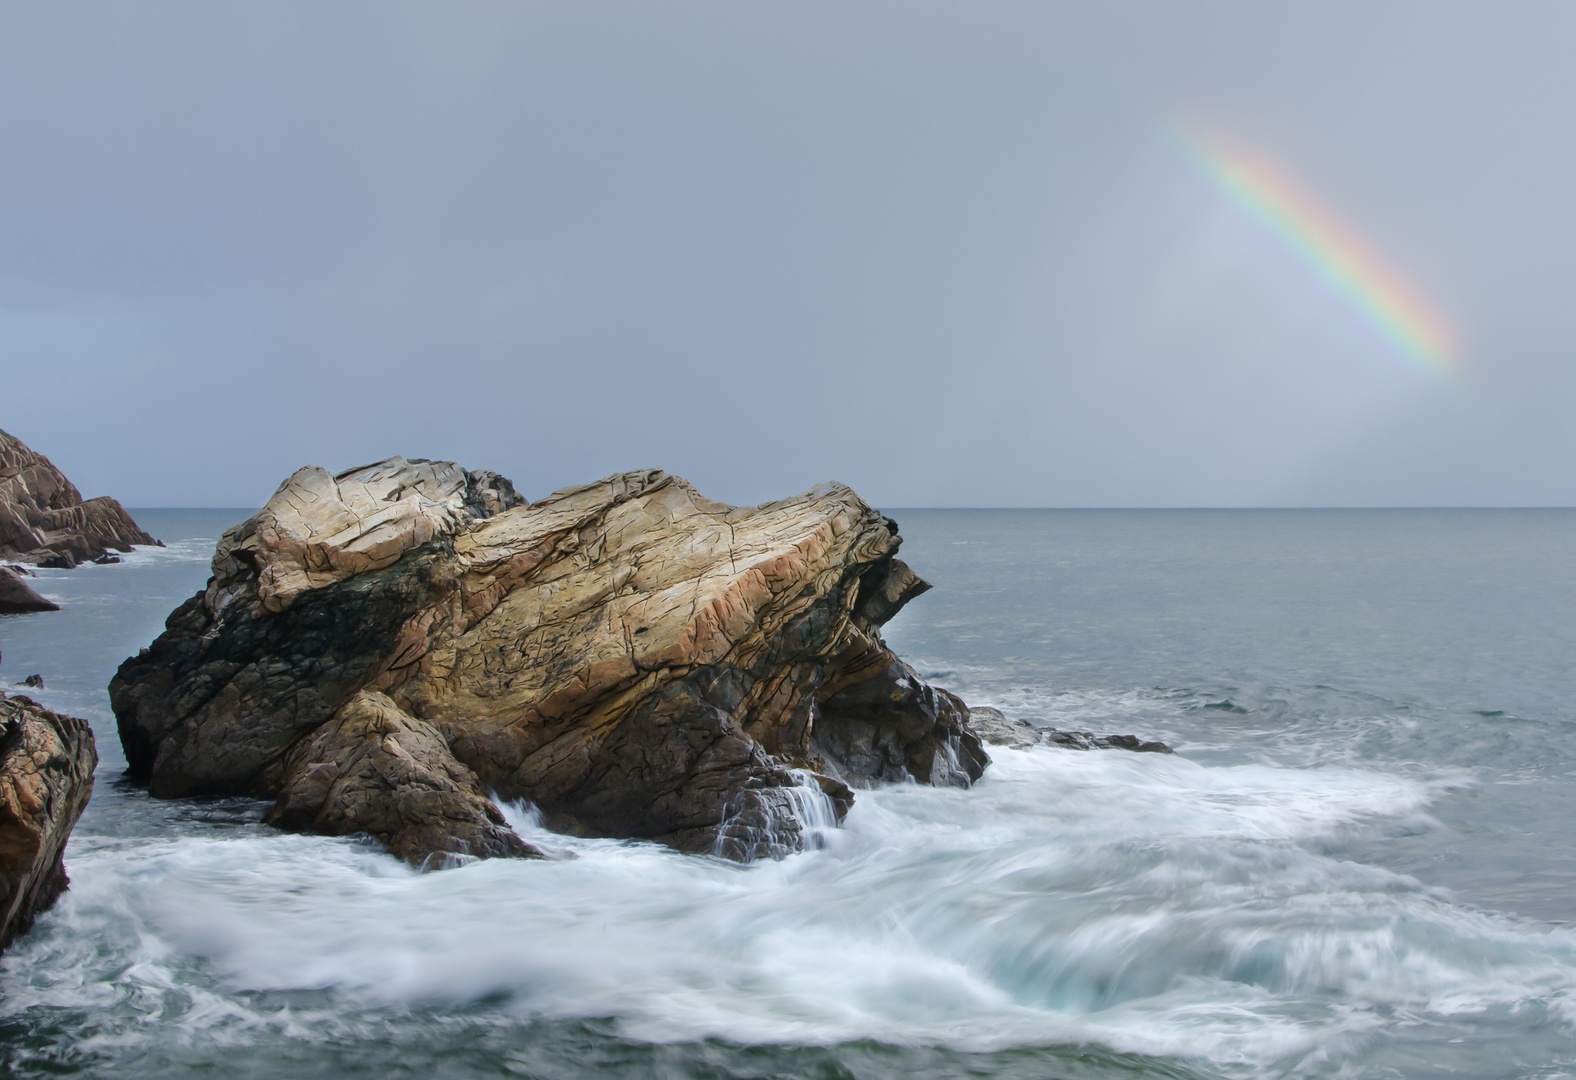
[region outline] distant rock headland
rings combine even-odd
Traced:
[[[29,928],[37,914],[48,908],[68,884],[62,857],[69,834],[90,799],[97,756],[88,722],[47,710],[27,697],[0,695],[0,950]]]
[[[156,545],[160,542],[143,531],[115,498],[100,497],[84,501],[76,487],[47,459],[4,431],[0,431],[0,560],[52,567],[70,567],[106,556],[110,550],[129,552],[133,545]]]
[[[452,857],[538,854],[510,829],[493,798],[534,802],[553,829],[580,835],[640,838],[744,860],[802,847],[805,800],[840,818],[861,787],[888,780],[968,787],[988,763],[963,701],[928,683],[884,645],[879,628],[928,585],[898,559],[898,527],[840,484],[754,508],[708,501],[684,480],[655,470],[624,473],[527,503],[504,478],[446,463],[396,458],[333,476],[315,467],[290,476],[259,514],[227,532],[217,546],[209,586],[170,615],[164,635],[121,666],[109,689],[130,771],[157,797],[245,794],[275,799],[267,819],[281,828],[332,835],[369,834],[413,864]]]

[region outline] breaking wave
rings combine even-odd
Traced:
[[[1206,767],[1177,757],[1039,749],[996,752],[996,764],[973,792],[906,785],[863,793],[841,829],[821,829],[819,850],[746,866],[635,843],[547,835],[518,807],[513,817],[526,836],[574,857],[544,862],[490,861],[423,875],[355,842],[277,835],[254,827],[150,843],[104,840],[72,854],[73,891],[0,969],[0,1012],[50,1006],[120,1010],[123,1028],[99,1038],[130,1038],[151,1012],[174,1013],[187,1038],[236,1040],[283,1022],[248,1005],[248,994],[328,991],[334,1007],[288,1013],[296,1033],[327,1038],[345,1011],[478,1007],[509,1016],[552,1020],[612,1018],[621,1036],[657,1043],[697,1040],[821,1045],[867,1040],[976,1052],[1094,1041],[1119,1051],[1199,1060],[1235,1073],[1315,1059],[1336,1063],[1378,1028],[1400,1023],[1488,1028],[1511,1014],[1566,1032],[1576,1020],[1576,934],[1467,908],[1403,875],[1321,854],[1320,841],[1426,815],[1437,790],[1428,783],[1354,768]]]

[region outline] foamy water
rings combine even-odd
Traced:
[[[1460,907],[1408,877],[1311,853],[1305,843],[1424,814],[1433,794],[1427,785],[1348,769],[1207,768],[1169,757],[1040,749],[998,753],[990,775],[973,792],[908,786],[865,794],[823,850],[746,867],[642,844],[538,837],[571,857],[544,863],[488,861],[441,873],[417,874],[366,846],[244,828],[233,834],[79,845],[71,864],[75,885],[44,936],[8,965],[0,989],[7,1012],[190,996],[178,1024],[186,1038],[210,1038],[280,1020],[224,1001],[239,992],[329,990],[358,1009],[462,1006],[485,1000],[508,1014],[556,1019],[614,1017],[621,1034],[662,1043],[717,1038],[746,1043],[921,1042],[974,1051],[1093,1040],[1123,1051],[1260,1067],[1357,1042],[1397,1010],[1437,1024],[1528,1009],[1575,1021],[1576,935]],[[298,1038],[332,1034],[334,1018],[293,1017]],[[518,810],[515,822],[534,840],[540,832]]]
[[[14,1072],[301,1074],[740,1076],[1567,1076],[1576,1065],[1576,930],[1484,901],[1473,884],[1494,865],[1499,816],[1562,790],[1523,758],[1529,742],[1546,762],[1570,750],[1560,719],[1477,717],[1487,735],[1423,702],[1319,685],[1063,686],[1026,677],[1021,661],[951,663],[929,656],[934,675],[983,702],[1063,727],[1170,735],[1181,755],[996,749],[986,778],[972,790],[905,785],[861,793],[841,829],[819,823],[817,850],[745,866],[647,844],[575,839],[543,832],[528,806],[508,808],[518,830],[560,857],[544,862],[493,860],[422,875],[358,841],[280,835],[260,825],[261,803],[156,803],[114,780],[119,753],[88,679],[48,678],[52,703],[94,713],[105,758],[94,804],[68,851],[73,890],[0,963],[0,1043]],[[192,554],[172,551],[95,572],[132,587],[89,604],[64,591],[80,640],[112,645],[109,625],[161,597],[150,582]],[[5,653],[36,657],[7,620]],[[1521,819],[1557,849],[1557,824]],[[1460,760],[1463,742],[1500,762]],[[59,586],[88,593],[98,585],[83,575]],[[1522,859],[1530,880],[1555,873]],[[1473,871],[1449,871],[1463,849]]]

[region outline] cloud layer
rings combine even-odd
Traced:
[[[0,350],[9,383],[0,425],[49,455],[85,489],[138,505],[255,505],[300,464],[343,468],[392,454],[448,458],[510,474],[528,496],[630,467],[663,466],[720,498],[751,503],[841,478],[881,505],[1539,505],[1576,503],[1576,428],[1563,415],[1576,390],[1576,308],[1566,299],[1576,265],[1576,146],[1565,135],[1576,75],[1564,52],[1576,23],[1567,6],[1154,4],[395,4],[9,8],[0,14]],[[1226,130],[1317,195],[1451,321],[1463,373],[1449,385],[1421,378],[1348,302],[1206,178],[1166,134],[1184,116]]]

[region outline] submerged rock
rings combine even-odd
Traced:
[[[12,614],[59,610],[59,606],[35,592],[22,577],[9,567],[0,566],[0,614]]]
[[[995,708],[976,706],[971,708],[967,723],[970,730],[985,743],[1017,749],[1027,749],[1041,744],[1080,750],[1107,749],[1124,749],[1136,752],[1174,753],[1173,749],[1161,742],[1144,740],[1132,735],[1097,736],[1090,732],[1064,731],[1053,728],[1039,728],[1022,719],[1008,717]]]
[[[740,509],[703,498],[688,482],[657,470],[623,473],[528,504],[497,474],[397,458],[334,476],[314,467],[297,471],[258,514],[221,538],[207,589],[176,609],[154,645],[123,664],[109,688],[130,770],[157,798],[240,793],[277,799],[268,819],[284,828],[333,834],[369,833],[415,864],[444,855],[532,855],[486,796],[534,802],[552,828],[580,835],[651,838],[681,849],[748,858],[803,846],[805,807],[840,818],[859,787],[893,779],[968,786],[987,762],[960,700],[929,685],[881,642],[879,626],[928,586],[897,558],[898,528],[842,485],[825,485],[784,501]]]
[[[62,857],[69,834],[90,799],[97,757],[88,722],[53,712],[25,697],[0,695],[0,950],[31,926],[36,914],[47,909],[68,884]]]
[[[144,532],[114,498],[100,497],[84,501],[76,487],[47,459],[7,433],[0,431],[0,557],[50,568],[67,568],[105,556],[110,549],[128,553],[134,545],[159,545],[158,541]]]

